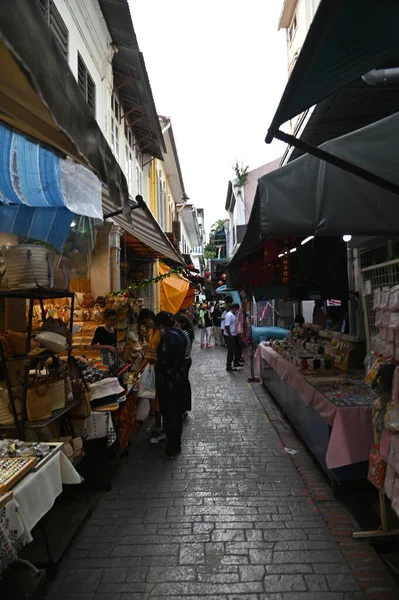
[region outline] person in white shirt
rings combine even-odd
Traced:
[[[237,334],[237,313],[239,309],[239,304],[232,304],[230,311],[226,315],[224,321],[224,329],[227,341],[227,345],[228,349],[226,369],[228,371],[232,371],[237,370],[241,356],[241,350],[239,337]]]
[[[222,313],[221,320],[221,331],[223,336],[224,344],[227,348],[227,337],[225,331],[225,318],[228,312],[229,312],[226,308]]]

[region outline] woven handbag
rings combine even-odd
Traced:
[[[14,419],[11,408],[11,405],[7,388],[0,386],[0,424],[5,425],[10,425],[14,424]],[[18,419],[20,419],[22,411],[22,405],[21,401],[18,396],[14,393],[14,400],[17,412]],[[12,391],[18,391],[18,387],[17,389]]]
[[[29,421],[40,421],[51,417],[52,413],[53,399],[52,388],[54,384],[46,382],[38,383],[32,387],[28,388],[26,405],[27,411],[27,417]]]
[[[52,398],[52,411],[59,410],[65,407],[66,401],[66,386],[65,381],[66,380],[62,379],[55,382],[50,383]]]

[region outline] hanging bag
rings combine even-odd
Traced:
[[[10,425],[14,424],[14,419],[11,407],[11,404],[7,388],[0,386],[0,425]],[[16,393],[20,390],[17,388],[13,389],[14,397],[14,401],[17,414],[18,420],[20,420],[22,411],[22,404]]]
[[[373,444],[370,452],[369,463],[368,478],[367,476],[368,481],[374,485],[378,489],[376,490],[382,491],[384,487],[384,482],[386,467],[386,463],[383,457],[380,453],[378,444]]]
[[[139,397],[142,398],[153,399],[156,395],[155,372],[153,365],[147,365],[143,372],[139,381]]]
[[[90,417],[91,413],[91,408],[90,404],[89,395],[81,381],[73,381],[72,385],[74,401],[78,401],[77,406],[70,410],[68,414],[74,420],[80,421],[84,421]]]

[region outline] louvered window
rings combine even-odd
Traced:
[[[64,56],[68,61],[69,32],[60,14],[53,1],[54,0],[37,0],[39,5],[41,8],[48,24],[52,31],[57,45]]]
[[[96,114],[96,89],[95,84],[80,54],[78,52],[78,84],[86,100],[94,115]]]

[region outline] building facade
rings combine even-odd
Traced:
[[[129,9],[128,0],[121,0],[117,7],[105,0],[31,0],[36,3],[53,35],[56,44],[61,52],[126,179],[132,207],[137,196],[141,196],[149,209],[116,215],[109,196],[102,202],[106,221],[93,255],[92,283],[95,295],[102,295],[130,284],[136,269],[145,279],[159,275],[158,259],[169,259],[174,264],[183,264],[181,254],[190,254],[192,248],[201,248],[200,234],[195,209],[189,210],[170,118],[158,117],[143,58],[139,50]],[[155,289],[150,296],[156,299],[159,294]]]
[[[284,0],[278,26],[279,30],[285,29],[286,33],[287,55],[287,65],[288,77],[290,76],[298,57],[312,21],[321,0]],[[303,119],[303,115],[300,115],[291,121],[291,132],[295,131]]]
[[[225,206],[225,209],[228,214],[228,220],[225,224],[226,238],[226,255],[230,258],[235,254],[244,236],[252,208],[255,196],[258,179],[264,175],[278,168],[281,160],[280,158],[258,168],[248,172],[246,183],[241,187],[237,187],[234,179],[229,182]]]
[[[140,143],[136,128],[142,120],[122,97],[123,88],[116,85],[112,58],[120,51],[108,27],[100,0],[32,0],[39,4],[74,76],[101,129],[126,177],[130,194],[133,198],[138,194],[142,195],[145,201],[149,204],[149,156],[146,152],[145,143]],[[158,118],[155,112],[152,118]]]

